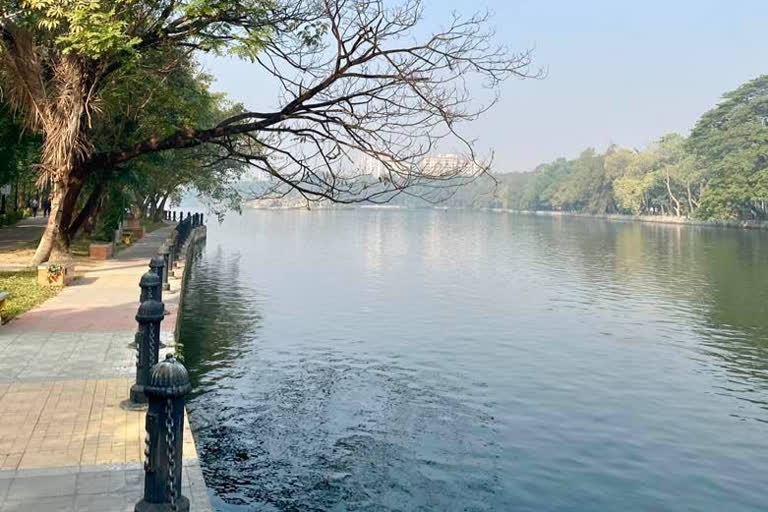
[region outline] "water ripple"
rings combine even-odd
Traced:
[[[768,237],[763,233],[465,212],[355,210],[306,212],[250,212],[209,228],[208,246],[192,270],[181,322],[182,352],[195,386],[189,409],[206,479],[218,511],[671,510],[762,510],[765,499],[763,477],[768,470],[768,273],[760,254],[766,254]]]

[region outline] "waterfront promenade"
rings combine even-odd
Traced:
[[[143,493],[143,458],[145,412],[124,406],[136,372],[134,338],[139,293],[138,280],[147,269],[148,261],[172,229],[168,226],[151,233],[111,260],[78,264],[78,279],[55,297],[0,328],[0,512],[19,511],[131,511]],[[210,507],[188,421],[185,425],[183,492],[190,500],[192,511],[209,511]],[[161,339],[167,346],[159,356],[172,349],[181,280],[171,278],[171,292],[163,292],[168,314],[163,322]]]

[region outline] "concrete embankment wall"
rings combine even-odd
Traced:
[[[172,329],[174,352],[176,352],[176,344],[179,339],[180,323],[186,287],[190,271],[194,263],[196,249],[204,243],[207,234],[206,225],[196,227],[192,230],[182,250],[183,259],[179,263],[178,268],[174,269],[174,275],[180,277],[178,303]],[[185,461],[185,466],[191,477],[198,482],[198,490],[206,488],[199,461],[196,443],[184,442],[188,447],[184,449]],[[207,491],[197,493],[194,497],[194,506],[190,512],[213,512]],[[192,427],[187,410],[186,416],[187,420],[187,431],[191,437]],[[193,460],[189,461],[190,454]],[[193,456],[190,452],[194,452]]]
[[[179,332],[179,323],[184,302],[185,288],[189,275],[190,270],[194,262],[194,254],[197,247],[204,242],[207,236],[207,230],[204,224],[193,229],[183,249],[183,262],[175,272],[181,272],[181,284],[177,312],[174,325],[174,340],[178,342]]]
[[[639,216],[616,214],[590,214],[574,212],[517,210],[494,208],[488,208],[483,210],[504,213],[509,213],[525,215],[552,217],[576,217],[608,220],[622,222],[639,222],[682,225],[715,227],[768,230],[768,221],[746,220],[703,220],[691,219],[683,217],[667,216]]]

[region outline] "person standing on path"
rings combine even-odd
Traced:
[[[45,217],[49,217],[51,210],[51,202],[50,198],[46,197],[43,201],[43,213]]]
[[[33,197],[30,201],[30,207],[32,211],[33,215],[33,217],[36,217],[39,206],[39,204],[37,198]]]

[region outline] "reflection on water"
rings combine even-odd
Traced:
[[[354,210],[305,212],[250,212],[210,227],[207,247],[193,268],[184,304],[180,337],[195,389],[189,410],[207,480],[218,511],[465,510],[764,510],[768,454],[767,365],[768,233],[471,212]]]

